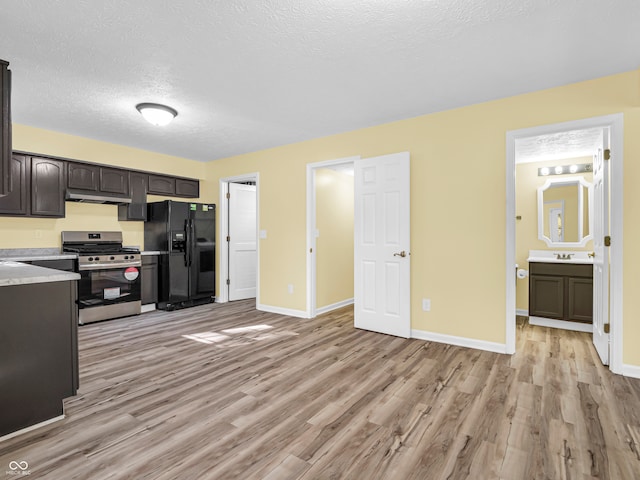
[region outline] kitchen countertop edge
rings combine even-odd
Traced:
[[[22,263],[14,261],[0,260],[0,287],[6,286],[23,285],[41,283],[49,283],[63,281],[73,281],[81,279],[79,273],[61,271]]]

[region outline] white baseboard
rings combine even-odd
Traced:
[[[354,298],[350,298],[333,304],[322,307],[316,309],[316,315],[324,314],[329,312],[343,307],[346,306],[354,304]]]
[[[640,378],[640,366],[626,364],[622,364],[622,375],[629,377],[638,378]]]
[[[463,337],[442,334],[412,329],[411,332],[411,338],[437,342],[470,348],[505,354],[506,352],[506,344],[502,344]]]
[[[141,313],[145,313],[156,310],[156,306],[155,303],[150,303],[152,304],[146,304],[141,306]]]
[[[63,419],[65,418],[64,414],[50,419],[28,427],[22,429],[11,433],[4,436],[0,437],[0,442],[13,438],[17,436],[34,430],[45,426]]]
[[[257,310],[262,311],[295,317],[300,318],[309,318],[306,311],[290,309],[281,307],[259,304],[255,306]]]
[[[529,314],[528,310],[524,309],[516,309],[516,315],[521,316],[529,316]]]
[[[529,319],[529,324],[534,325],[569,330],[589,333],[593,331],[593,325],[580,323],[540,317],[530,316]]]

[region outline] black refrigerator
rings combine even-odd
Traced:
[[[215,205],[167,200],[148,204],[147,219],[144,228],[145,250],[157,250],[162,252],[159,258],[158,309],[169,310],[212,302],[215,294]]]

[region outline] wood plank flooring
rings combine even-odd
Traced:
[[[30,478],[99,480],[104,479],[305,479],[514,479],[640,479],[640,381],[614,375],[601,366],[587,334],[518,324],[518,353],[510,356],[416,340],[408,340],[353,329],[353,310],[349,306],[309,321],[255,311],[252,300],[220,305],[214,304],[173,312],[153,312],[136,317],[83,326],[79,330],[81,382],[79,395],[65,401],[66,419],[0,443],[0,478],[17,478],[9,468],[10,461],[28,461]]]

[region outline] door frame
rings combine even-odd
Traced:
[[[259,236],[260,214],[259,173],[255,172],[246,174],[221,178],[219,179],[220,205],[219,213],[220,227],[220,234],[217,238],[217,244],[222,245],[218,248],[220,263],[218,270],[219,274],[219,283],[220,287],[216,302],[221,303],[225,303],[229,301],[228,288],[226,282],[228,274],[228,269],[229,255],[228,248],[221,248],[226,245],[226,238],[229,234],[228,227],[228,203],[227,194],[229,191],[229,183],[248,182],[255,182],[256,186],[256,276],[256,305],[260,305],[260,245]]]
[[[601,127],[610,129],[610,147],[613,153],[610,165],[610,233],[612,240],[610,251],[610,303],[609,312],[610,334],[610,371],[619,374],[623,374],[623,159],[623,113],[615,114],[509,131],[506,134],[506,262],[506,320],[505,325],[506,353],[513,354],[516,349],[516,280],[514,275],[516,230],[515,153],[515,143],[517,139],[561,132]]]
[[[316,195],[315,172],[318,169],[338,166],[343,165],[352,164],[362,157],[358,156],[347,157],[324,161],[309,163],[306,166],[306,180],[307,184],[306,195],[306,249],[307,255],[306,268],[307,276],[306,283],[307,287],[306,318],[315,318],[318,313],[316,304],[317,300],[316,263]]]

